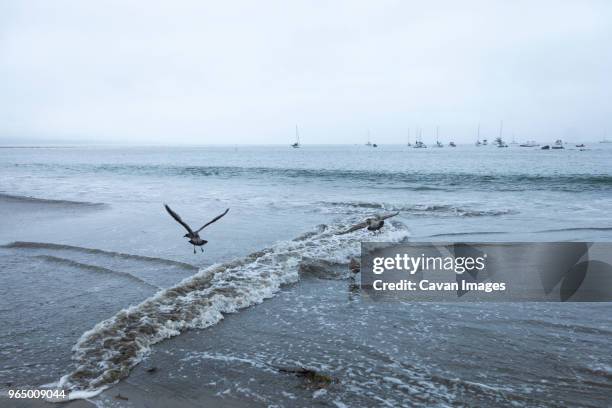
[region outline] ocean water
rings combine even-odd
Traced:
[[[584,151],[566,145],[565,151],[467,146],[415,149],[404,146],[305,146],[297,150],[284,146],[0,148],[0,354],[0,385],[5,389],[58,383],[78,396],[91,395],[120,381],[148,387],[158,385],[180,390],[180,397],[196,399],[202,393],[263,406],[609,406],[612,402],[612,307],[607,304],[487,304],[452,305],[369,302],[352,285],[347,266],[350,256],[358,256],[361,240],[398,241],[491,241],[612,240],[612,146],[596,143]],[[184,231],[162,208],[166,202],[195,228],[230,207],[228,215],[203,231],[208,244],[196,254],[183,237]],[[370,214],[400,211],[379,236],[362,231],[339,236],[334,234]],[[322,388],[284,370],[288,367],[309,367],[334,379]],[[101,406],[122,404],[103,394],[93,398]],[[157,367],[156,374],[146,373],[146,367]]]

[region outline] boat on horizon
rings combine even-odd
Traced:
[[[365,144],[366,146],[370,147],[374,147],[370,139],[370,131],[368,128],[367,133],[367,140]]]
[[[503,136],[503,121],[504,120],[500,121],[500,126],[499,135],[495,140],[495,144],[498,148],[502,148],[506,147],[507,149],[508,145],[503,141],[502,134]]]
[[[296,142],[295,142],[290,146],[293,148],[299,148],[300,146],[300,142],[299,135],[298,126],[296,123],[295,130]]]
[[[563,143],[561,139],[557,139],[553,145],[550,147],[553,149],[564,149]]]
[[[502,148],[506,147],[507,148],[508,146],[503,140],[501,137],[497,137],[494,142],[495,144],[498,148]]]
[[[439,126],[436,126],[436,142],[435,146],[439,148],[440,148],[444,147],[442,143],[439,140]]]
[[[417,128],[417,134],[415,142],[413,146],[413,148],[427,148],[427,144],[426,146],[422,141],[422,130],[421,128]]]

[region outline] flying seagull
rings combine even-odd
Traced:
[[[208,241],[203,239],[199,236],[199,232],[211,224],[217,221],[228,213],[229,209],[227,209],[221,214],[214,218],[210,221],[194,232],[187,223],[184,222],[179,215],[175,212],[166,204],[164,204],[165,208],[170,215],[189,232],[183,236],[189,238],[189,242],[194,246],[194,255],[196,252],[195,246],[199,246],[202,252],[203,252],[202,246],[206,244]]]
[[[363,222],[355,225],[344,231],[337,233],[340,235],[352,232],[361,229],[366,228],[370,231],[377,231],[381,229],[384,225],[384,220],[395,216],[399,214],[399,212],[395,212],[390,214],[380,215],[376,215],[373,217],[366,218]]]

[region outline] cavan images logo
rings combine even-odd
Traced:
[[[612,266],[609,259],[611,254],[612,245],[581,242],[574,243],[551,243],[552,246],[560,246],[554,252],[554,256],[546,266],[540,270],[540,278],[542,286],[546,294],[550,294],[558,286],[558,291],[559,300],[563,302],[570,300],[593,301],[612,301]],[[597,257],[603,255],[602,259],[589,259],[589,255]],[[579,292],[583,292],[579,299],[573,299]]]
[[[505,263],[509,257],[516,263],[514,275],[519,275],[533,269],[534,264],[539,275],[541,286],[545,294],[555,296],[549,300],[570,301],[612,301],[612,267],[610,260],[612,253],[612,247],[609,243],[599,244],[584,242],[554,242],[552,243],[535,243],[531,244],[519,243],[514,246],[504,246],[508,256],[502,257]],[[496,275],[498,271],[505,271],[498,278],[503,279],[507,277],[510,282],[514,276],[508,276],[508,269],[501,267],[497,261],[491,267],[483,269],[473,269],[456,277],[458,283],[461,282],[457,295],[462,296],[470,291],[460,289],[470,286],[464,282],[486,282]],[[454,256],[473,257],[482,256],[482,252],[477,245],[460,244],[453,244]],[[588,259],[591,252],[601,259]],[[516,249],[523,252],[515,255]],[[594,244],[594,249],[589,251]]]
[[[460,299],[471,301],[574,301],[593,302],[612,301],[612,243],[562,242],[541,242],[537,243],[419,243],[397,244],[364,243],[362,247],[362,264],[366,266],[362,275],[362,287],[379,292],[404,292],[413,300],[427,301]]]

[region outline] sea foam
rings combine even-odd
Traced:
[[[315,259],[338,263],[347,263],[350,256],[358,256],[360,240],[372,240],[374,236],[365,231],[342,235],[336,235],[347,226],[341,225],[336,227],[320,226],[315,230],[290,241],[284,241],[241,258],[208,267],[174,286],[159,292],[139,304],[122,310],[111,318],[101,322],[81,336],[73,350],[77,368],[60,379],[59,387],[70,391],[70,399],[89,398],[129,375],[130,370],[144,358],[152,345],[189,329],[202,329],[218,323],[226,313],[232,313],[259,303],[273,296],[284,285],[297,282],[299,278],[299,264],[304,259]],[[407,238],[408,232],[401,223],[394,222],[386,225],[384,233],[376,236],[376,240],[387,241],[400,241]]]

